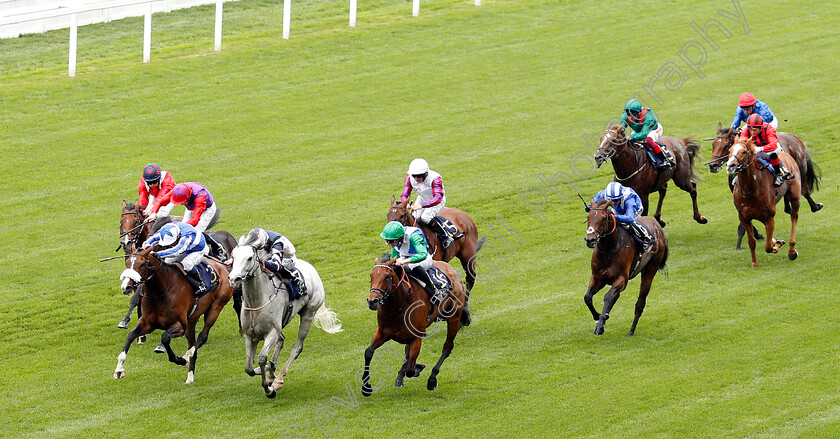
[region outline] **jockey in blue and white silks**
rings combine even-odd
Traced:
[[[637,221],[644,208],[642,200],[636,192],[631,188],[622,186],[619,182],[610,182],[605,189],[597,193],[593,199],[593,204],[596,205],[603,199],[609,200],[614,202],[612,209],[616,220],[626,228],[632,231],[634,235],[643,245],[643,252],[649,251],[654,243],[654,239],[646,228]]]
[[[165,247],[156,254],[167,264],[180,263],[188,275],[188,280],[195,280],[197,284],[190,282],[196,289],[198,293],[202,293],[206,288],[201,280],[196,266],[203,261],[205,255],[209,254],[209,248],[202,233],[198,232],[192,225],[177,221],[165,225],[144,242],[143,248],[158,246]]]
[[[295,266],[297,260],[295,247],[287,237],[275,231],[259,228],[254,228],[249,233],[247,240],[249,242],[255,242],[254,247],[268,254],[263,263],[265,267],[279,277],[290,281],[289,285],[292,300],[297,298],[306,294],[306,287],[302,274]]]

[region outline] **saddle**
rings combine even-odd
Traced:
[[[307,295],[307,290],[305,281],[299,269],[295,268],[291,272],[282,267],[279,272],[272,272],[282,283],[289,295],[289,300],[290,302]]]
[[[644,149],[647,154],[648,158],[651,163],[656,169],[660,169],[663,164],[662,160],[655,156],[649,149],[645,147]],[[666,147],[665,145],[659,142],[656,142],[660,147],[663,152],[667,158],[673,159],[673,155],[671,153]]]

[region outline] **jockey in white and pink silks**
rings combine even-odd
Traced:
[[[427,162],[420,157],[411,162],[405,179],[404,188],[401,197],[401,202],[405,202],[414,190],[417,194],[417,198],[411,208],[412,214],[418,223],[429,227],[442,237],[444,249],[452,243],[452,239],[439,222],[434,220],[445,206],[446,200],[444,185],[440,174],[429,169]]]

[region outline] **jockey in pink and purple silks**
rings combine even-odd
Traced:
[[[408,200],[412,191],[417,192],[417,199],[410,209],[417,222],[429,227],[442,237],[442,244],[445,249],[452,243],[452,238],[439,222],[435,220],[446,204],[445,188],[440,174],[429,169],[427,162],[421,158],[417,158],[410,163],[404,184],[404,189],[401,196],[401,202]]]
[[[186,211],[183,218],[183,222],[196,228],[199,232],[203,232],[211,227],[217,222],[220,215],[220,211],[214,202],[212,195],[203,185],[194,182],[178,183],[170,192],[155,200],[149,220],[153,220],[157,217],[168,215],[175,205],[184,204]]]

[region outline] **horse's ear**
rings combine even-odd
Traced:
[[[392,195],[391,204],[392,206],[396,205],[396,199],[395,195]]]
[[[122,206],[124,209],[127,205],[127,204],[126,200],[123,200],[122,202]]]
[[[717,130],[720,131],[723,129],[722,123],[720,122],[719,122]]]

